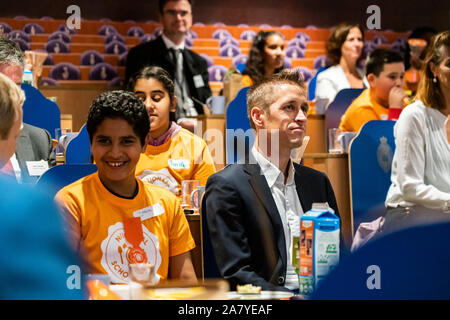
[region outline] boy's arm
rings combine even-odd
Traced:
[[[178,279],[184,281],[188,281],[197,282],[197,278],[195,272],[192,262],[191,255],[190,251],[183,253],[169,258],[169,278],[174,279]]]

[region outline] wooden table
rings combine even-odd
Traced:
[[[200,214],[190,214],[186,215],[192,235],[195,241],[196,247],[191,251],[191,255],[194,268],[198,279],[203,279],[204,275],[203,268],[203,261],[202,238],[202,229],[201,218]]]
[[[348,161],[348,154],[312,153],[314,154],[304,154],[303,159],[303,164],[308,167],[312,168],[325,173],[329,178],[333,188],[336,198],[341,220],[341,228],[343,235],[345,244],[347,248],[350,248],[352,240],[352,220],[350,204],[349,172]]]

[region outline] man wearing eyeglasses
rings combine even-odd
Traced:
[[[176,117],[179,123],[183,126],[183,121],[186,117],[204,114],[203,106],[207,98],[211,96],[211,90],[209,86],[207,64],[203,58],[194,52],[186,48],[185,41],[187,35],[192,24],[192,0],[159,0],[159,19],[163,29],[161,36],[152,41],[136,46],[129,51],[127,59],[125,84],[127,83],[132,75],[137,72],[145,66],[152,65],[160,66],[170,73],[175,83],[175,93],[178,98],[178,103],[176,113]]]

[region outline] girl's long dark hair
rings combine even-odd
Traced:
[[[267,37],[274,35],[278,35],[283,38],[283,37],[279,32],[275,31],[260,31],[256,36],[252,44],[249,54],[249,58],[246,64],[246,66],[243,72],[244,75],[248,75],[252,79],[253,83],[257,83],[264,79],[264,72],[265,72],[263,59],[264,55],[264,48],[267,42]],[[284,68],[282,67],[275,70],[275,74],[279,72]]]

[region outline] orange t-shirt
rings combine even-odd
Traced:
[[[384,107],[371,98],[370,93],[370,88],[366,89],[353,101],[344,114],[341,119],[339,129],[345,132],[358,132],[363,125],[369,121],[374,120],[387,120],[388,118],[389,108]]]
[[[69,233],[74,245],[86,261],[87,273],[94,273],[109,274],[113,283],[127,283],[129,279],[129,259],[128,254],[132,246],[125,238],[123,222],[125,218],[141,216],[144,240],[140,244],[140,248],[145,251],[148,261],[154,265],[160,279],[167,279],[169,267],[169,258],[186,252],[194,248],[195,244],[191,234],[187,220],[181,209],[180,200],[171,193],[164,189],[138,180],[138,194],[132,199],[121,198],[113,194],[104,187],[99,178],[98,173],[94,173],[79,180],[61,189],[55,197],[69,229]]]
[[[181,129],[178,133],[163,144],[159,146],[148,145],[145,152],[141,155],[136,168],[136,176],[144,181],[163,187],[167,189],[176,195],[181,197],[181,180],[199,180],[201,186],[205,186],[209,176],[215,173],[215,166],[208,147],[203,139],[185,129]]]

